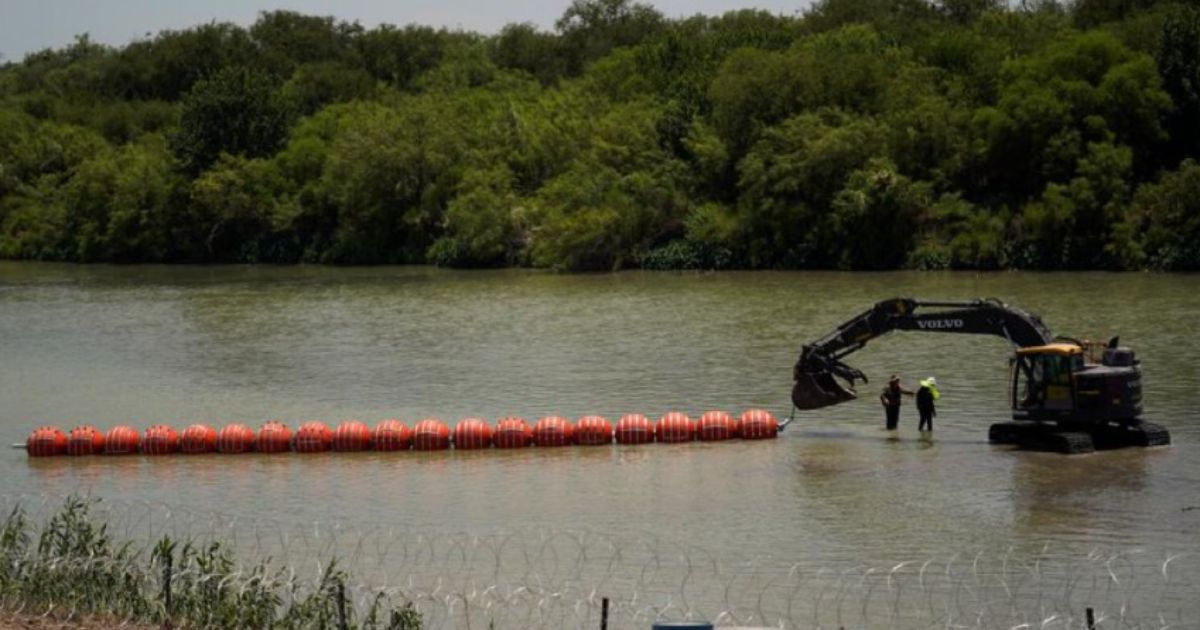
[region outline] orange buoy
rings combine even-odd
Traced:
[[[217,435],[216,429],[204,424],[192,424],[184,429],[180,436],[179,449],[182,453],[189,454],[210,453],[216,451]]]
[[[539,419],[533,430],[533,440],[535,445],[543,447],[566,446],[571,444],[573,437],[573,427],[569,421],[559,416],[547,416]]]
[[[525,419],[513,416],[508,416],[497,421],[493,439],[496,448],[505,449],[529,447],[532,441],[532,433]]]
[[[731,439],[737,437],[737,424],[731,415],[723,411],[713,411],[704,412],[697,425],[697,436],[700,441],[718,441]]]
[[[179,447],[179,437],[177,433],[172,427],[165,425],[153,425],[146,430],[142,439],[142,451],[149,455],[165,455],[175,453]]]
[[[29,456],[36,457],[44,457],[61,455],[67,453],[68,442],[67,437],[59,428],[46,426],[35,429],[27,438],[26,449]]]
[[[302,424],[295,434],[294,443],[295,450],[300,453],[309,453],[324,452],[330,450],[332,443],[332,432],[324,423],[317,421],[310,421]]]
[[[389,419],[379,422],[375,429],[373,439],[375,451],[391,451],[408,450],[412,446],[413,436],[412,431],[402,422],[396,419]]]
[[[72,429],[67,437],[67,454],[75,456],[103,454],[104,449],[104,435],[95,427],[88,425],[81,425]]]
[[[413,449],[419,451],[429,451],[444,450],[449,448],[450,436],[449,428],[440,420],[432,418],[419,421],[416,425],[413,432]]]
[[[370,450],[372,446],[372,431],[366,424],[356,420],[346,420],[339,424],[333,435],[333,450],[341,452],[353,452]]]
[[[775,417],[768,411],[760,409],[749,409],[742,414],[740,420],[740,436],[744,439],[763,439],[776,438],[779,426]]]
[[[574,431],[574,442],[579,445],[600,445],[611,444],[613,437],[612,427],[608,420],[600,416],[589,415],[580,418],[576,424]]]
[[[658,441],[664,443],[688,442],[694,439],[695,429],[695,422],[685,414],[680,412],[669,412],[660,418],[655,427],[655,434]]]
[[[131,427],[123,425],[119,425],[110,429],[105,436],[105,454],[114,455],[137,454],[140,443],[140,436],[137,430]]]
[[[239,454],[253,451],[255,444],[255,435],[252,429],[242,424],[235,424],[223,426],[218,434],[217,439],[217,451],[226,454]]]
[[[465,450],[485,449],[492,446],[492,429],[486,421],[478,418],[466,418],[459,421],[455,427],[454,434],[454,445],[456,449]]]
[[[616,440],[620,444],[640,444],[654,442],[654,433],[650,421],[642,414],[628,414],[622,416],[618,421],[615,431]]]
[[[256,451],[264,453],[278,453],[290,451],[291,447],[292,432],[289,426],[279,421],[267,421],[259,430],[256,443]]]

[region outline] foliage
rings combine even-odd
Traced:
[[[1200,164],[1190,159],[1180,165],[1178,170],[1168,173],[1157,183],[1144,185],[1137,193],[1128,225],[1142,245],[1149,266],[1160,269],[1194,271],[1200,270]]]
[[[873,119],[854,117],[838,111],[827,111],[822,114],[800,114],[767,131],[741,163],[739,183],[742,193],[737,208],[740,240],[746,261],[753,267],[807,266],[838,267],[849,263],[843,258],[844,232],[852,223],[843,222],[834,206],[835,200],[850,176],[882,151],[885,134],[881,125]]]
[[[1158,69],[1164,88],[1176,106],[1167,120],[1174,157],[1194,156],[1200,147],[1200,9],[1188,6],[1179,6],[1168,15],[1162,27],[1162,34],[1158,48],[1155,52]]]
[[[72,497],[45,523],[32,523],[19,505],[0,523],[0,609],[43,610],[69,623],[83,616],[172,627],[233,628],[237,627],[278,628],[340,627],[369,629],[420,630],[422,619],[409,602],[396,607],[380,596],[359,620],[353,606],[338,605],[349,577],[331,561],[323,570],[318,584],[305,589],[283,570],[272,570],[264,563],[242,565],[218,541],[203,546],[164,537],[146,554],[130,543],[115,540],[105,524],[94,522],[89,513],[92,501]]]
[[[0,66],[0,256],[48,261],[423,263],[460,267],[524,265],[570,270],[623,268],[885,268],[1192,269],[1198,256],[1186,198],[1200,149],[1200,9],[1178,0],[1001,1],[997,0],[821,0],[794,17],[752,10],[671,19],[635,0],[573,0],[551,31],[515,23],[490,36],[415,25],[373,27],[287,11],[265,12],[248,28],[216,22],[147,37],[114,49],[87,38]]]
[[[185,169],[193,173],[199,173],[213,164],[222,153],[255,157],[272,155],[281,145],[287,131],[287,110],[268,76],[260,70],[237,66],[231,66],[219,71],[210,78],[198,81],[182,99],[179,131],[174,138],[174,151]]]

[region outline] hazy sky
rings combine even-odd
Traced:
[[[331,15],[370,27],[384,22],[396,24],[417,23],[491,33],[511,22],[532,22],[548,29],[570,4],[570,0],[339,0],[0,0],[0,60],[19,61],[26,53],[70,43],[76,34],[88,33],[95,42],[120,45],[164,29],[178,29],[214,20],[250,24],[262,10],[288,9],[310,14]],[[806,7],[810,0],[651,0],[652,4],[670,18],[698,13],[719,14],[731,9],[756,8],[791,15]]]

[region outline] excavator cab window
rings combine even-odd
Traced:
[[[1051,353],[1038,353],[1018,356],[1014,368],[1014,403],[1017,408],[1031,410],[1071,410],[1074,406],[1073,385],[1072,374],[1083,366],[1082,357],[1078,355],[1067,355]]]

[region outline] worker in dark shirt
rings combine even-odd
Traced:
[[[887,385],[882,391],[880,397],[881,403],[885,409],[886,423],[887,430],[891,431],[897,428],[899,419],[902,395],[912,396],[913,392],[903,388],[898,375],[892,375],[889,380]]]
[[[915,399],[920,418],[919,423],[919,431],[932,431],[932,424],[933,418],[936,414],[935,405],[935,400],[939,398],[940,394],[935,377],[932,377],[918,382],[920,386],[916,394]]]

